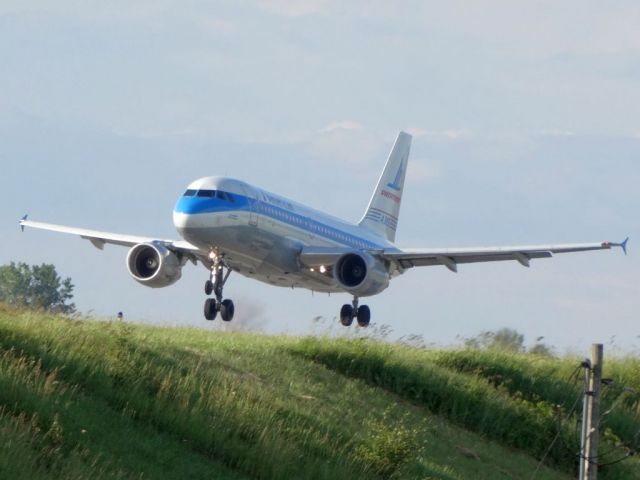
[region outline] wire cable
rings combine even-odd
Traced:
[[[531,480],[534,480],[539,471],[541,467],[544,463],[547,457],[553,448],[553,447],[560,436],[562,432],[562,419],[560,419],[556,433],[545,453],[539,462],[531,477]],[[576,410],[577,406],[582,398],[583,394],[584,393],[580,393],[576,399],[571,409],[567,415],[567,418],[570,418]]]
[[[590,458],[586,458],[582,450],[578,456],[581,460],[586,460],[590,463],[596,465],[600,468],[611,466],[622,462],[633,456],[637,455],[640,451],[637,446],[635,446],[636,441],[640,436],[640,430],[638,430],[631,441],[623,442],[617,445],[612,446],[612,448],[606,452]],[[636,394],[640,393],[635,389],[622,385],[622,391],[605,412],[601,414],[599,425],[601,427],[606,424],[606,418],[619,404],[624,397],[626,392]],[[620,449],[626,449],[627,451],[625,455],[616,460],[604,463],[601,463],[599,459],[601,459]]]

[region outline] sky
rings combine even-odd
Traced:
[[[0,262],[53,263],[61,275],[73,279],[77,308],[87,314],[111,319],[121,310],[129,320],[216,328],[202,319],[204,268],[186,265],[181,281],[167,289],[149,290],[131,279],[125,268],[126,249],[109,245],[101,252],[82,239],[34,230],[21,233],[16,221],[27,212],[33,220],[163,238],[177,238],[170,215],[177,198],[194,178],[212,175],[232,176],[354,222],[360,219],[398,130],[409,131],[414,137],[396,244],[402,247],[458,247],[630,240],[628,257],[618,250],[560,256],[533,262],[529,270],[515,262],[461,266],[455,275],[443,267],[417,268],[394,280],[386,292],[368,299],[375,323],[390,326],[392,338],[421,334],[426,344],[454,345],[483,331],[507,327],[523,333],[529,346],[539,337],[560,352],[588,353],[591,342],[604,342],[610,352],[640,351],[640,262],[634,240],[640,240],[640,6],[637,1],[417,1],[257,0],[211,1],[143,0],[137,1],[1,0],[0,15]],[[237,316],[271,333],[317,334],[327,330],[354,335],[336,326],[338,310],[350,297],[275,288],[233,274],[224,292],[236,302]]]

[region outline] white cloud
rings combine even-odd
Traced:
[[[424,184],[441,177],[441,171],[439,163],[429,159],[412,158],[409,162],[407,173],[407,183],[410,185],[415,185]]]
[[[215,33],[228,36],[234,34],[238,32],[238,28],[237,24],[227,19],[217,18],[206,18],[199,21],[204,30]]]
[[[455,141],[465,139],[471,137],[471,131],[467,129],[454,129],[434,130],[430,130],[417,127],[409,128],[406,131],[415,137],[424,138],[434,140],[440,140]]]
[[[29,2],[25,2],[17,0],[5,0],[0,5],[0,15],[13,14],[19,14],[32,13],[38,11],[66,11],[80,6],[82,2],[76,1],[69,1],[61,0],[57,2],[52,2],[44,0],[34,0]]]
[[[538,133],[540,136],[559,137],[571,137],[575,135],[575,132],[571,131],[572,130],[554,129],[549,129],[547,130],[543,130]]]
[[[637,26],[640,21],[640,5],[636,2],[618,2],[614,5],[600,2],[572,0],[561,2],[550,0],[519,2],[504,0],[486,0],[482,2],[470,2],[466,0],[453,0],[439,5],[437,9],[425,7],[416,12],[423,23],[432,29],[492,45],[495,50],[514,52],[519,56],[544,57],[568,53],[579,54],[636,52],[640,46]]]
[[[296,17],[319,13],[324,10],[331,3],[327,0],[258,0],[259,7],[272,13],[289,17]]]
[[[636,54],[640,49],[640,37],[638,34],[638,26],[640,23],[640,9],[636,3],[633,7],[627,8],[608,8],[602,15],[599,22],[601,27],[595,31],[592,41],[587,43],[586,50],[593,53],[618,53],[628,51],[634,51]]]
[[[341,121],[333,122],[320,130],[321,133],[326,133],[331,132],[335,130],[363,130],[363,126],[359,123],[355,121],[351,120],[343,120]]]
[[[262,128],[260,133],[240,131],[230,132],[228,135],[235,141],[242,143],[274,145],[296,145],[308,143],[314,138],[315,133],[304,129],[290,130],[285,130],[276,128],[272,129],[268,129]]]
[[[322,161],[334,162],[345,165],[356,165],[361,167],[377,157],[381,149],[380,138],[376,135],[368,131],[360,123],[349,120],[345,120],[332,123],[322,129],[310,140],[309,147],[312,155]]]
[[[0,5],[0,15],[11,14],[24,15],[22,14],[53,13],[74,16],[80,16],[97,19],[105,19],[102,17],[120,18],[124,19],[133,17],[140,18],[151,18],[167,12],[176,4],[173,0],[142,0],[135,2],[131,2],[124,0],[116,0],[109,2],[86,2],[79,0],[35,0],[27,2],[12,0],[4,0]]]

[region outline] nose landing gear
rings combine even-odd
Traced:
[[[340,321],[343,326],[351,326],[354,318],[356,318],[359,326],[362,327],[366,327],[370,324],[371,315],[370,308],[366,305],[358,306],[358,297],[355,295],[351,305],[347,304],[343,305],[340,312]]]
[[[219,312],[223,321],[230,321],[233,319],[235,308],[233,301],[229,299],[223,299],[223,288],[227,280],[231,273],[231,269],[226,266],[226,272],[224,271],[225,267],[222,257],[216,255],[211,269],[210,279],[205,282],[204,291],[207,296],[214,294],[216,298],[209,298],[205,301],[204,308],[204,315],[207,320],[213,321]]]

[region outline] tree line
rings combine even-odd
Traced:
[[[0,302],[16,307],[43,310],[53,313],[70,314],[75,312],[75,305],[72,301],[74,286],[70,278],[61,278],[52,264],[30,265],[22,262],[16,263],[12,261],[9,265],[0,266]]]

